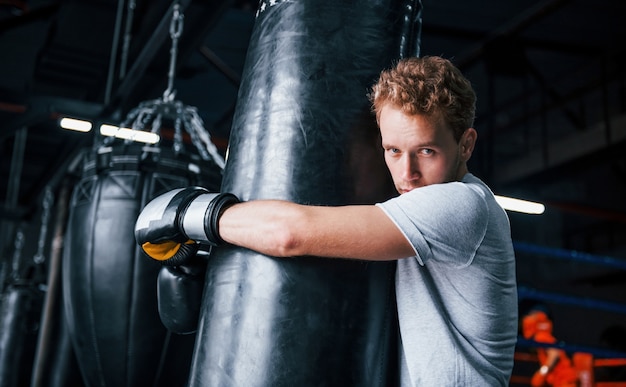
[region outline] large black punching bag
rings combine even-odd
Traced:
[[[0,387],[18,387],[21,379],[21,364],[25,350],[24,332],[28,323],[28,317],[30,305],[32,301],[32,291],[26,287],[22,286],[15,286],[12,284],[0,292]]]
[[[161,265],[147,258],[140,250],[134,239],[134,225],[139,212],[149,200],[164,192],[189,185],[201,185],[217,190],[221,181],[221,170],[216,164],[183,154],[176,154],[168,148],[144,147],[140,145],[116,144],[112,146],[101,146],[85,154],[82,177],[72,193],[63,259],[63,290],[68,326],[82,375],[87,385],[92,387],[99,386],[185,386],[193,349],[194,335],[181,336],[172,334],[165,329],[159,317],[157,305],[157,278]]]
[[[234,193],[243,200],[278,199],[317,205],[337,205],[360,202],[353,186],[359,154],[354,155],[353,142],[373,143],[360,138],[370,136],[375,123],[365,94],[382,69],[401,55],[401,46],[406,45],[407,24],[414,20],[415,1],[384,1],[292,0],[288,1],[262,1],[252,33],[229,144],[229,155],[221,191]],[[277,259],[231,246],[216,249],[209,260],[190,382],[192,386],[393,386],[397,368],[394,287],[395,263],[309,258]],[[379,187],[380,192],[388,192],[385,175],[372,171],[370,185]],[[363,156],[375,154],[382,164],[382,152],[367,152]]]

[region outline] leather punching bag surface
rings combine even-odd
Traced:
[[[191,185],[201,185],[214,190],[218,189],[221,177],[218,167],[211,163],[195,161],[152,148],[148,153],[139,145],[121,145],[112,147],[103,147],[86,155],[82,178],[73,191],[63,255],[63,289],[68,326],[83,378],[88,386],[185,386],[193,348],[194,335],[181,336],[169,334],[160,320],[157,308],[157,276],[161,266],[148,258],[140,251],[134,239],[134,225],[140,210],[149,199],[170,190]]]
[[[11,285],[0,292],[0,387],[18,387],[20,380],[20,366],[25,347],[24,342],[24,331],[28,321],[28,307],[31,296],[28,288]]]
[[[375,119],[369,115],[366,93],[382,69],[399,56],[399,44],[406,1],[380,1],[294,0],[290,1],[262,1],[251,38],[230,139],[229,156],[221,191],[234,193],[243,200],[266,199],[283,199],[306,204],[337,205],[360,202],[354,195],[354,167],[353,140],[370,134]],[[190,386],[392,386],[396,373],[396,312],[393,288],[395,263],[313,258],[277,259],[230,246],[215,249],[208,264],[200,321],[190,379]],[[380,192],[386,192],[386,180],[373,173],[369,184],[381,186]],[[377,157],[383,160],[379,141]],[[370,123],[362,126],[364,114]]]

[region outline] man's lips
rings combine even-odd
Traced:
[[[398,189],[399,193],[402,194],[406,193],[418,188],[422,187],[424,185],[414,185],[416,186],[406,187],[402,187]]]

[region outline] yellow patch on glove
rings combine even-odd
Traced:
[[[167,260],[171,258],[180,250],[181,243],[170,241],[159,243],[155,243],[145,242],[142,246],[143,250],[152,258],[156,260],[163,261]],[[185,244],[191,244],[196,243],[192,240],[188,240]]]

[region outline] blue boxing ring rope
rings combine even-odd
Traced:
[[[547,247],[524,242],[513,242],[516,253],[526,253],[556,259],[592,264],[626,271],[626,260],[609,256],[597,255],[571,250]],[[536,299],[559,304],[570,305],[607,311],[626,315],[626,305],[619,303],[583,297],[571,296],[519,286],[518,291],[518,299]],[[625,352],[571,344],[560,342],[552,344],[539,343],[519,336],[517,344],[520,347],[556,347],[570,353],[577,352],[592,353],[594,357],[611,358],[626,358]]]
[[[549,292],[541,291],[525,287],[518,287],[518,295],[519,299],[539,299],[556,303],[568,305],[582,306],[582,307],[598,309],[617,313],[626,314],[626,305],[612,302],[581,297],[570,296]]]
[[[514,249],[516,251],[539,255],[547,256],[553,258],[561,259],[571,261],[575,261],[626,270],[626,260],[608,256],[597,255],[571,250],[546,247],[523,242],[513,242]]]

